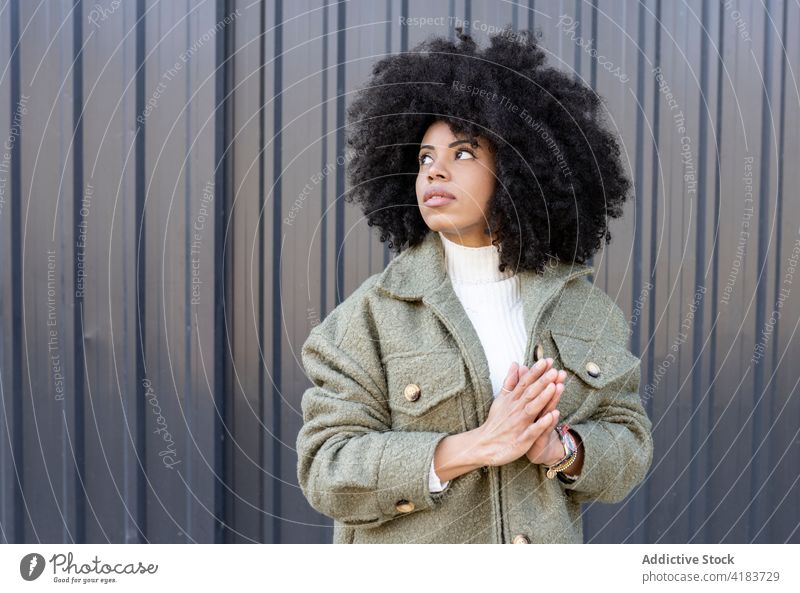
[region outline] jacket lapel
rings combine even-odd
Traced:
[[[493,393],[488,362],[477,333],[453,288],[446,271],[443,246],[437,233],[429,232],[421,243],[402,252],[391,261],[376,283],[377,287],[394,298],[411,301],[421,301],[433,311],[454,338],[472,373],[479,390],[479,396],[487,411],[493,399]],[[538,323],[549,302],[558,296],[565,284],[572,279],[592,272],[592,268],[581,264],[566,264],[553,259],[541,274],[528,271],[519,272],[525,328],[528,337],[523,364],[530,365],[532,349],[539,332]]]

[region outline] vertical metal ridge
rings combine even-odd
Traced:
[[[640,2],[638,6],[637,17],[637,45],[639,49],[637,59],[637,70],[636,95],[639,105],[636,111],[635,140],[635,149],[636,157],[633,188],[634,218],[633,251],[637,254],[642,253],[643,238],[644,168],[644,140],[645,124],[643,112],[646,92],[645,85],[646,80],[645,71],[645,39],[646,23],[644,3]],[[636,291],[641,292],[642,278],[642,257],[633,257],[632,279],[630,300],[632,311],[635,307]],[[639,499],[634,499],[627,509],[626,518],[629,528],[637,524],[636,517],[642,514],[643,501]],[[631,347],[634,354],[639,355],[639,338],[638,327],[634,327]],[[654,104],[658,104],[658,94],[654,99]]]
[[[710,343],[710,356],[709,367],[712,378],[709,382],[708,395],[708,407],[710,411],[705,428],[706,434],[711,434],[714,424],[714,418],[716,383],[713,379],[717,366],[717,358],[716,354],[718,335],[716,324],[718,317],[719,243],[720,216],[721,206],[721,166],[720,149],[722,145],[723,131],[723,73],[725,69],[724,58],[724,8],[720,3],[718,7],[717,78],[716,84],[715,145],[714,198],[714,219],[715,239],[712,249],[712,279],[711,318],[714,322]],[[712,467],[712,446],[705,446],[703,453],[704,461],[706,469]],[[704,531],[704,539],[708,542],[711,529],[707,527]]]
[[[386,0],[386,22],[387,20],[385,43],[385,53],[387,56],[390,54],[392,46],[392,36],[391,34],[393,26],[392,17],[392,0]],[[448,19],[448,36],[451,41],[455,39],[454,30],[452,15],[453,15],[455,0],[449,0],[448,5],[448,14],[452,17]],[[382,242],[383,260],[383,269],[387,266],[390,261],[390,251],[388,247],[388,242]]]
[[[582,81],[581,71],[582,63],[582,48],[576,47],[574,49],[573,61],[574,77],[576,81]],[[574,0],[574,18],[576,29],[576,34],[578,38],[582,38],[582,28],[581,7],[584,0]]]
[[[230,179],[230,154],[227,149],[230,135],[230,98],[228,94],[232,70],[229,59],[229,46],[233,38],[227,25],[217,35],[215,41],[215,81],[214,161],[215,167],[214,188],[214,244],[215,248],[214,269],[214,400],[217,411],[214,420],[214,461],[217,478],[214,485],[214,542],[224,543],[229,523],[226,502],[227,481],[229,477],[226,450],[225,427],[229,425],[229,411],[225,394],[227,355],[225,327],[225,309],[226,297],[231,287],[228,276],[231,272],[226,264],[227,251],[224,244],[227,212],[228,186]],[[230,13],[229,0],[216,3],[216,22],[222,22]]]
[[[519,4],[516,2],[512,2],[512,30],[516,32],[519,28]],[[577,2],[581,0],[576,0]]]
[[[265,297],[264,271],[265,259],[265,216],[266,164],[265,152],[266,132],[266,71],[266,0],[262,0],[260,4],[259,69],[259,115],[258,158],[259,165],[258,186],[258,212],[262,222],[258,226],[258,302],[258,323],[257,332],[259,344],[264,345]],[[265,426],[267,425],[265,401],[266,371],[263,357],[258,358],[258,420]],[[265,497],[267,485],[270,479],[268,472],[264,472],[258,492],[259,509],[262,513],[259,523],[258,538],[261,543],[265,543],[267,515],[264,511],[266,502]],[[258,430],[258,459],[260,468],[266,467],[266,431]]]
[[[655,365],[655,350],[652,346],[655,328],[653,323],[656,318],[655,301],[657,279],[655,273],[657,264],[656,257],[657,252],[658,222],[659,166],[660,142],[660,95],[658,81],[653,76],[653,138],[651,164],[651,191],[650,238],[650,252],[648,282],[652,284],[648,299],[648,326],[647,343],[651,345],[647,348],[645,370],[648,385],[652,384]],[[656,8],[654,24],[655,33],[653,69],[661,67],[661,26],[662,0],[656,0]],[[638,357],[641,353],[641,323],[637,323],[633,329],[632,342],[633,351]],[[651,521],[645,521],[644,541],[653,541],[652,526]],[[651,508],[650,497],[650,489],[646,488],[643,491],[643,506],[647,509]],[[653,407],[652,398],[648,398],[644,404],[649,417],[653,418]],[[633,284],[642,292],[642,278]]]
[[[597,17],[598,13],[597,0],[592,0],[591,11],[591,43],[597,51],[597,40],[598,28]],[[590,86],[596,95],[597,83],[597,59],[589,59],[590,73]],[[594,266],[594,254],[587,259],[586,264],[590,266]],[[580,1],[576,0],[576,16],[579,12],[580,8]],[[592,281],[593,275],[590,274],[587,280]],[[578,69],[580,65],[580,57],[577,59]],[[580,50],[578,48],[575,53],[580,54]],[[577,31],[579,38],[580,36],[580,31]],[[580,27],[580,21],[577,26]]]
[[[782,253],[783,190],[784,170],[783,166],[785,142],[786,82],[786,68],[788,57],[785,50],[785,44],[787,37],[788,2],[783,2],[781,37],[780,96],[778,137],[776,204],[776,253],[774,279],[774,292],[777,301],[783,277],[781,273]],[[770,381],[768,406],[769,426],[776,426],[774,421],[777,417],[777,379]],[[775,325],[773,340],[774,347],[772,351],[772,369],[779,369],[780,331],[780,320]],[[774,440],[778,435],[773,431],[771,439],[767,439],[765,445],[765,458],[770,459],[776,459]],[[772,497],[779,491],[773,488],[768,490],[762,495]],[[775,522],[770,522],[769,534],[773,534]],[[773,541],[772,537],[767,537],[765,541]],[[773,507],[774,502],[770,501],[769,507]],[[778,502],[776,495],[774,505]]]
[[[597,51],[598,35],[598,0],[592,0],[591,7],[591,38],[593,46]],[[590,60],[590,84],[592,89],[596,91],[597,87],[597,59]]]
[[[73,313],[74,383],[74,434],[72,438],[75,462],[73,491],[75,510],[75,522],[72,540],[76,543],[86,543],[86,494],[84,490],[85,478],[85,428],[84,424],[85,402],[85,355],[82,332],[83,296],[72,290],[74,301]],[[73,21],[73,154],[73,185],[72,222],[73,230],[77,229],[81,218],[80,214],[83,192],[83,120],[82,115],[84,107],[83,90],[83,58],[82,54],[83,30],[83,21],[82,0],[74,0]],[[73,289],[79,272],[77,259],[73,253],[72,271],[73,275],[72,284]],[[67,468],[65,463],[63,470],[66,474]],[[68,526],[64,524],[64,529],[68,532]],[[69,500],[64,500],[65,507]],[[69,541],[68,534],[64,541]]]
[[[323,13],[323,34],[322,93],[322,122],[321,171],[327,171],[328,143],[329,139],[328,126],[328,70],[329,54],[328,50],[329,38],[329,0],[324,0]],[[327,316],[327,266],[328,256],[327,252],[328,238],[328,185],[327,181],[321,184],[320,259],[320,275],[319,316],[320,320]]]
[[[407,20],[409,15],[408,8],[408,0],[402,0],[400,7],[400,53],[408,52],[408,29]],[[455,2],[451,0],[448,10],[451,10],[450,17],[448,21],[450,29],[450,36],[453,41],[456,39],[455,34],[454,18]],[[384,242],[384,267],[389,264],[390,256],[388,242]]]
[[[759,182],[759,194],[761,198],[758,205],[757,277],[756,296],[756,326],[753,334],[757,337],[765,324],[767,297],[767,279],[763,274],[767,267],[769,254],[768,253],[770,165],[770,109],[772,74],[772,63],[771,56],[772,38],[770,24],[773,0],[766,0],[764,20],[763,63],[761,70],[763,74],[760,151],[761,155]],[[752,508],[748,523],[749,543],[755,543],[756,535],[760,532],[766,518],[764,501],[757,494],[763,485],[766,475],[766,467],[762,462],[766,457],[763,448],[754,449],[750,465],[750,497]],[[766,434],[763,394],[764,386],[764,375],[763,364],[755,364],[753,379],[753,411],[752,432],[753,446],[763,441]]]
[[[140,387],[146,377],[144,355],[146,336],[146,311],[145,288],[146,255],[145,251],[146,226],[144,212],[146,186],[145,171],[145,139],[146,129],[144,120],[138,121],[135,116],[145,112],[145,83],[146,19],[145,0],[137,0],[136,9],[136,52],[135,109],[134,119],[137,132],[135,138],[135,209],[136,237],[136,280],[137,330],[138,346],[136,350],[136,382],[134,396],[136,415],[136,441],[135,445],[137,458],[136,471],[136,489],[137,493],[136,512],[138,523],[136,536],[141,544],[148,541],[148,535],[146,496],[147,468],[145,419],[145,405],[144,398],[138,398]]]
[[[186,69],[184,85],[184,156],[183,162],[184,172],[184,299],[184,318],[183,345],[185,362],[183,372],[183,393],[184,403],[182,407],[187,430],[184,436],[185,450],[185,479],[188,484],[192,485],[194,472],[193,461],[192,434],[194,426],[193,370],[191,360],[193,327],[191,297],[191,218],[191,197],[192,161],[190,157],[192,108],[192,67]],[[185,505],[184,514],[185,525],[181,534],[184,538],[188,536],[189,541],[197,541],[194,531],[194,509],[196,505],[196,499],[192,492],[186,492],[184,496]],[[187,0],[186,4],[185,37],[186,48],[191,46],[191,24],[193,17],[197,20],[197,14],[192,11]]]
[[[709,17],[709,0],[702,0],[701,11],[700,55],[700,88],[698,109],[699,121],[699,130],[697,159],[696,228],[695,249],[694,292],[698,286],[706,286],[705,273],[706,254],[705,250],[706,232],[706,223],[707,147],[709,108],[707,100],[709,71],[709,38],[704,29]],[[699,532],[703,541],[708,524],[700,519],[706,515],[708,497],[701,495],[694,498],[689,505],[689,524],[693,526],[702,523]],[[703,333],[705,305],[700,305],[697,309],[692,327],[692,357],[695,361],[702,351],[704,339]],[[690,492],[697,492],[703,475],[706,474],[703,456],[698,456],[690,463],[689,472]],[[692,392],[692,409],[697,413],[703,406],[704,398],[702,389],[703,377],[701,365],[700,372],[693,372],[691,378]],[[699,422],[692,422],[690,430],[691,450],[698,451],[705,434]],[[691,538],[698,537],[696,531]]]
[[[343,167],[345,142],[344,129],[346,119],[345,115],[346,69],[346,2],[339,2],[337,8],[337,73],[336,106],[336,154],[337,158],[336,175],[336,182],[335,237],[335,251],[334,255],[336,268],[335,301],[334,307],[339,305],[343,300],[342,295],[344,291],[344,263],[343,259],[344,213],[345,172]],[[401,34],[407,37],[407,32],[403,26]]]
[[[26,513],[30,519],[24,499],[24,475],[22,469],[24,459],[23,418],[22,352],[23,348],[22,330],[21,213],[22,205],[20,147],[23,137],[23,130],[19,129],[19,135],[10,150],[11,192],[10,214],[11,256],[12,284],[11,288],[12,314],[12,400],[11,455],[16,479],[14,484],[13,501],[14,500],[12,542],[25,543],[24,516],[22,509],[26,509]],[[20,40],[20,13],[19,0],[12,0],[10,10],[10,46],[11,50],[10,95],[10,122],[14,121],[16,107],[21,99]]]
[[[280,542],[281,534],[281,511],[282,465],[281,456],[282,430],[281,421],[282,353],[281,342],[282,334],[279,330],[282,322],[281,281],[281,239],[280,226],[282,218],[282,144],[283,42],[283,0],[277,0],[275,4],[274,77],[274,141],[273,164],[274,186],[273,203],[273,258],[275,262],[272,272],[272,320],[273,334],[272,373],[273,377],[272,402],[273,433],[274,443],[272,451],[273,477],[272,486],[274,518],[271,522],[271,543]]]
[[[528,21],[528,30],[532,32],[534,31],[535,23],[535,0],[529,0]]]
[[[657,264],[656,257],[658,250],[658,214],[660,135],[660,97],[658,81],[653,77],[653,84],[653,134],[652,157],[651,207],[652,205],[650,232],[650,269],[649,278],[653,285],[651,293],[655,294],[657,279],[655,272]],[[654,55],[654,69],[661,67],[661,28],[662,0],[656,0],[656,14],[654,24],[655,32]],[[647,359],[648,383],[652,383],[654,363],[654,348],[648,348]],[[648,327],[654,331],[652,321],[656,319],[655,298],[649,298]],[[636,327],[632,339],[636,348],[635,353],[640,352],[640,329]],[[648,398],[646,405],[648,414],[652,416],[652,401]],[[653,335],[648,333],[648,344],[652,341]],[[641,285],[636,285],[641,289]]]
[[[642,228],[643,222],[643,200],[644,168],[644,135],[645,125],[643,112],[646,92],[645,87],[646,78],[645,71],[645,12],[644,3],[640,2],[638,6],[638,19],[637,44],[639,48],[637,63],[636,95],[639,106],[636,112],[635,139],[635,146],[636,160],[634,172],[633,200],[635,205],[634,214],[634,222],[633,245],[634,253],[638,254],[642,252],[643,238]],[[634,256],[633,262],[631,306],[635,308],[635,290],[641,292],[642,276],[642,258]],[[638,328],[634,328],[631,347],[638,357],[640,348]],[[653,99],[654,107],[658,114],[659,96],[656,91]],[[660,25],[656,20],[656,30]],[[657,120],[653,127],[657,129]],[[656,45],[659,38],[657,31]],[[657,193],[652,200],[656,201]]]

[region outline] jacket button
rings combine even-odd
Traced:
[[[405,513],[412,512],[415,508],[415,504],[411,501],[401,500],[396,503],[396,509],[398,512]]]
[[[526,535],[522,534],[518,534],[513,538],[512,543],[515,544],[529,544],[530,542],[529,538]]]
[[[408,401],[412,402],[418,400],[421,394],[421,391],[418,385],[413,383],[409,383],[404,390],[404,396]]]
[[[533,358],[534,362],[536,362],[544,357],[544,350],[542,345],[540,344],[536,344],[533,351]]]
[[[600,368],[596,363],[592,362],[588,362],[585,367],[589,375],[596,378],[600,375]]]

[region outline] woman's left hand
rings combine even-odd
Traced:
[[[552,465],[564,457],[564,447],[555,429],[558,419],[556,419],[552,422],[552,426],[533,442],[526,455],[530,462],[536,464]],[[566,371],[561,370],[555,382],[557,390],[550,403],[537,417],[534,421],[538,420],[541,416],[556,408],[564,389],[564,382],[566,378]],[[520,367],[520,375],[527,368],[525,367]]]
[[[552,423],[551,429],[547,430],[537,439],[526,453],[526,456],[530,462],[535,464],[552,465],[564,457],[564,447],[555,429],[557,420]]]

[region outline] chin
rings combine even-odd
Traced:
[[[436,232],[442,232],[457,233],[457,225],[452,224],[452,221],[442,215],[431,215],[433,216],[423,217],[424,221],[430,230]]]

